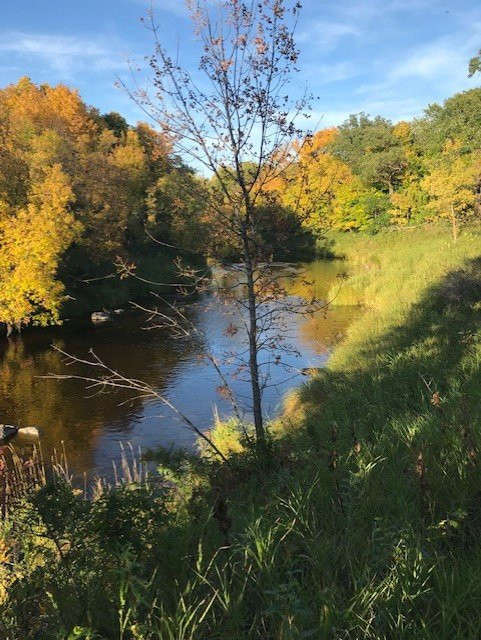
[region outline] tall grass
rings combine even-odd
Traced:
[[[417,303],[433,284],[441,282],[447,275],[480,255],[481,239],[481,228],[477,227],[465,229],[458,243],[453,243],[448,231],[442,224],[418,228],[386,231],[375,236],[355,236],[348,234],[335,236],[338,254],[345,257],[348,277],[340,289],[337,285],[330,294],[334,305],[361,305],[368,310],[368,314],[349,328],[347,349],[338,349],[331,362],[331,367],[343,367],[352,365],[356,345],[360,345],[361,357],[364,358],[362,347],[371,340],[375,342],[388,326],[405,321],[409,315],[413,304]]]
[[[64,481],[35,490],[22,499],[0,535],[0,550],[8,559],[8,592],[0,609],[4,633],[8,638],[100,638],[189,640],[300,639],[359,640],[478,640],[481,626],[481,489],[481,236],[476,232],[464,233],[454,248],[442,230],[423,229],[365,237],[343,238],[338,247],[346,256],[348,273],[343,302],[361,301],[367,308],[334,355],[330,366],[289,399],[284,415],[273,426],[270,456],[264,459],[251,449],[247,438],[237,447],[234,424],[219,427],[218,437],[230,455],[228,464],[176,454],[159,456],[166,481],[155,486],[135,478],[124,486],[101,490],[93,502],[75,494]]]
[[[335,235],[338,255],[345,257],[347,271],[350,276],[337,295],[333,296],[334,304],[341,305],[361,304],[379,312],[392,314],[400,305],[404,310],[418,300],[421,294],[434,283],[446,275],[451,269],[456,268],[466,260],[478,257],[481,240],[481,227],[465,228],[459,242],[453,243],[448,231],[442,226],[433,225],[419,228],[387,230],[374,236],[349,234]],[[339,292],[336,285],[334,291]]]

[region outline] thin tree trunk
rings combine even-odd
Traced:
[[[454,207],[455,206],[451,205],[451,214],[452,230],[453,242],[455,243],[457,242],[458,232],[456,216]]]
[[[262,412],[262,407],[260,383],[259,378],[258,352],[257,335],[258,334],[256,300],[252,256],[249,241],[247,227],[243,223],[242,232],[243,251],[247,282],[249,321],[249,362],[253,404],[254,423],[257,443],[263,449],[266,443]]]

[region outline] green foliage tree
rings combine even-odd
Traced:
[[[337,190],[336,198],[333,204],[333,210],[331,227],[344,231],[364,231],[375,232],[389,223],[389,199],[387,195],[376,189],[365,185],[357,179],[346,183]]]
[[[113,132],[116,138],[121,138],[126,135],[129,130],[129,126],[126,120],[119,113],[115,112],[110,112],[101,116],[101,117],[104,122],[109,130]]]
[[[147,230],[158,239],[169,245],[181,248],[185,248],[190,252],[200,251],[206,244],[206,214],[204,204],[206,200],[207,182],[199,177],[189,168],[182,164],[178,164],[174,169],[162,175],[149,187],[148,195]]]
[[[351,115],[347,121],[339,127],[339,133],[332,143],[332,152],[352,169],[353,173],[361,179],[366,185],[392,194],[400,181],[406,166],[406,159],[402,149],[401,143],[394,133],[394,128],[390,121],[378,116],[371,118],[362,112],[361,114]]]
[[[476,73],[481,72],[481,49],[480,49],[477,55],[473,57],[470,61],[468,70],[469,72],[469,77],[471,77],[476,74]]]
[[[447,140],[459,143],[463,151],[473,151],[481,148],[481,88],[475,88],[456,94],[447,100],[441,105],[432,103],[425,111],[425,117],[414,123],[416,135],[427,156],[438,156],[442,154]]]

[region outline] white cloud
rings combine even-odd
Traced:
[[[373,21],[379,26],[382,20],[396,13],[403,14],[412,14],[438,11],[444,0],[341,0],[336,7],[338,15],[351,24],[355,24],[359,27]]]
[[[80,38],[75,36],[61,36],[16,32],[7,32],[0,35],[0,61],[3,54],[11,59],[12,54],[28,61],[29,66],[35,61],[66,77],[70,77],[73,72],[84,69],[100,71],[125,68],[126,64],[120,51],[116,52],[114,47],[106,47],[105,40]]]
[[[356,102],[351,102],[347,105],[342,105],[335,109],[329,108],[324,111],[320,108],[313,112],[309,121],[308,126],[314,129],[341,125],[351,114],[355,113],[364,112],[370,115],[375,115],[379,114],[395,122],[402,120],[408,120],[420,115],[426,105],[422,99],[409,97],[403,99],[393,98],[366,100],[360,100]]]
[[[324,111],[318,110],[311,112],[311,116],[308,122],[302,124],[310,129],[316,130],[329,127],[341,125],[349,116],[354,111],[351,109],[345,109],[342,108],[338,109],[328,109]]]
[[[441,7],[446,0],[339,0],[331,6],[327,5],[323,8],[324,14],[328,13],[330,19],[310,20],[299,35],[298,40],[307,45],[311,44],[318,50],[330,50],[341,44],[345,45],[348,38],[354,38],[360,43],[373,43],[380,35],[385,33],[386,25],[399,25],[399,20],[405,20],[408,15],[421,17],[428,20],[428,15],[439,14]],[[314,10],[317,9],[319,0],[307,0],[306,5],[310,7],[310,15],[315,15]]]
[[[361,103],[357,112],[362,111],[369,114],[374,115],[380,114],[384,117],[396,122],[403,120],[409,120],[422,114],[423,109],[427,106],[424,98],[414,97],[408,97],[404,98],[394,97],[390,99],[382,98]]]
[[[305,44],[314,46],[317,50],[325,51],[333,49],[349,38],[355,38],[359,40],[370,40],[381,31],[383,22],[394,17],[398,18],[397,14],[415,13],[431,11],[435,10],[442,0],[340,0],[330,9],[330,19],[313,20],[304,27],[298,35],[298,41]]]
[[[466,41],[462,42],[452,39],[442,39],[411,51],[407,56],[393,67],[388,77],[392,82],[405,78],[433,79],[441,76],[447,79],[457,78],[460,74],[465,77],[467,73],[467,65],[472,48]]]
[[[403,51],[387,52],[384,58],[373,59],[363,84],[358,85],[352,93],[364,104],[363,109],[371,113],[380,113],[395,120],[402,119],[420,114],[428,103],[443,100],[455,93],[479,85],[479,78],[468,79],[468,61],[479,48],[481,40],[481,23],[479,11],[475,14],[458,14],[449,33],[422,44],[408,47]]]
[[[468,61],[478,49],[481,41],[481,22],[472,21],[470,25],[464,25],[455,33],[436,39],[429,43],[413,48],[386,70],[384,77],[384,82],[377,86],[371,86],[369,91],[390,92],[398,92],[405,86],[430,88],[430,92],[437,96],[441,94],[446,96],[478,84],[478,79],[468,79]]]
[[[354,37],[359,35],[359,29],[353,24],[324,20],[317,20],[298,34],[297,40],[302,43],[313,45],[318,49],[328,50],[336,47],[341,40],[347,37]]]
[[[330,64],[317,64],[311,63],[304,65],[303,64],[302,73],[303,78],[310,82],[315,82],[316,86],[346,80],[354,77],[358,75],[359,71],[352,61],[341,61]]]

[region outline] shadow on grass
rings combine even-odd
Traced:
[[[356,351],[355,361],[363,364],[341,372],[327,370],[301,391],[300,400],[305,407],[304,416],[305,433],[299,436],[304,446],[319,451],[335,449],[356,467],[355,459],[366,457],[384,462],[377,465],[380,485],[389,493],[375,491],[381,501],[378,510],[388,513],[385,502],[391,499],[402,507],[402,513],[394,509],[396,521],[415,518],[415,491],[421,499],[423,520],[440,517],[458,508],[468,508],[466,501],[478,500],[477,471],[481,453],[481,259],[471,261],[464,269],[449,273],[442,281],[427,291],[420,302],[413,307],[405,324],[391,327],[383,334],[370,339],[368,326],[365,345]],[[348,362],[349,351],[343,355]],[[349,350],[349,344],[340,348]],[[362,322],[370,321],[368,315]]]
[[[266,486],[262,510],[254,510],[266,523],[285,523],[283,543],[276,563],[281,583],[298,570],[301,577],[293,587],[315,619],[322,618],[322,599],[332,615],[322,635],[322,625],[315,627],[319,637],[333,637],[337,624],[349,638],[476,638],[481,621],[476,602],[481,601],[481,588],[476,575],[481,569],[481,326],[481,258],[452,273],[428,290],[411,310],[405,324],[386,327],[385,333],[370,335],[368,314],[362,321],[366,323],[366,343],[355,354],[356,365],[341,371],[326,370],[300,392],[298,407],[288,419],[293,427],[279,447],[292,453],[293,463],[279,473],[273,495]],[[345,362],[349,360],[349,342],[341,346]]]

